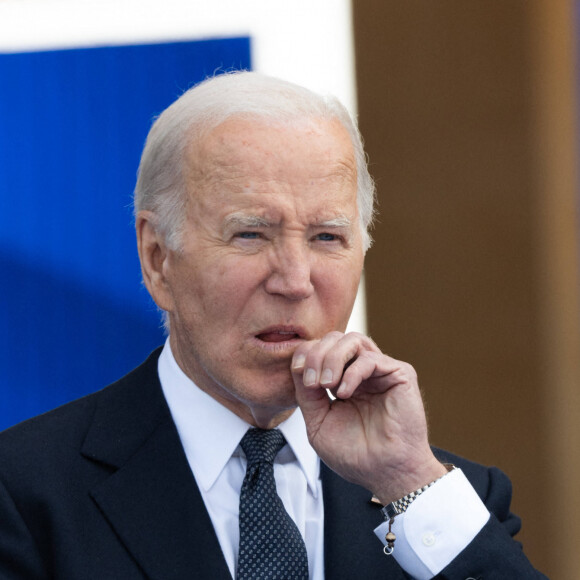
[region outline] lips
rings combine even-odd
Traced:
[[[290,340],[300,338],[296,333],[286,333],[270,332],[268,333],[262,333],[256,336],[260,339],[265,342],[284,342]]]
[[[300,329],[283,327],[285,328],[269,328],[257,334],[256,336],[259,340],[270,343],[287,342],[304,338],[304,334]]]

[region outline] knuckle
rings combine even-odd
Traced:
[[[404,362],[406,363],[402,363],[402,366],[403,370],[408,377],[412,380],[416,380],[417,379],[417,375],[416,371],[412,365],[408,363]]]
[[[354,344],[356,344],[361,351],[366,350],[376,353],[383,353],[380,349],[372,339],[368,336],[358,332],[354,331],[350,332],[346,335]]]
[[[359,358],[364,360],[375,361],[377,358],[377,353],[368,350],[364,350],[362,351],[361,351],[358,357]]]
[[[322,340],[326,342],[336,342],[340,340],[345,336],[342,332],[338,331],[330,331],[324,336]]]
[[[364,336],[359,332],[357,331],[351,331],[347,333],[344,335],[346,336],[355,338]]]

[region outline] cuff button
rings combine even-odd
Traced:
[[[426,547],[430,547],[434,545],[436,543],[436,539],[434,534],[431,532],[427,532],[429,533],[424,533],[422,537],[422,542]]]

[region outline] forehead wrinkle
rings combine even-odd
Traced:
[[[346,158],[338,159],[334,162],[329,163],[330,167],[329,175],[349,180],[356,180],[356,163],[354,158],[351,154]]]
[[[269,164],[272,158],[276,156],[276,152],[250,148],[241,151],[231,146],[227,142],[220,148],[211,143],[203,143],[195,150],[190,150],[184,170],[187,177],[198,185],[210,185],[217,188],[221,184],[234,184],[239,186],[239,182],[253,181],[255,185],[260,184],[267,187],[270,182],[276,183],[281,175],[285,174],[287,168],[283,158],[278,164]],[[309,166],[310,179],[327,181],[331,184],[356,183],[357,173],[355,160],[351,153],[344,155],[333,155],[324,162]],[[248,173],[248,163],[252,166]]]

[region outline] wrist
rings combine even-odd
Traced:
[[[452,464],[441,464],[444,470],[444,472],[428,483],[402,496],[396,500],[386,504],[381,510],[386,520],[391,520],[398,515],[404,513],[414,500],[450,472],[457,468]]]
[[[382,488],[377,487],[374,496],[383,506],[398,500],[414,491],[430,484],[442,477],[448,473],[447,464],[443,464],[435,460],[428,465],[423,466],[420,471],[411,472],[407,470],[403,475],[397,478],[393,477],[389,478],[388,487]]]

